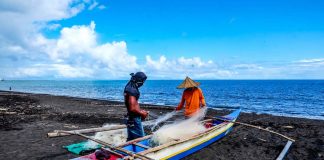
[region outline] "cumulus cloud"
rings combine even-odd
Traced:
[[[115,75],[119,72],[130,72],[133,70],[139,69],[139,66],[136,61],[136,57],[129,54],[128,55],[126,42],[122,41],[109,43],[99,44],[97,41],[97,36],[95,30],[95,24],[93,21],[89,24],[91,25],[73,26],[70,28],[64,28],[61,30],[61,34],[59,38],[53,42],[54,41],[48,41],[44,43],[40,39],[42,45],[46,52],[54,61],[63,63],[64,62],[83,63],[91,63],[95,62],[99,65],[106,68],[108,73],[109,72]]]
[[[66,64],[37,64],[27,67],[20,67],[15,69],[12,73],[13,74],[8,74],[13,78],[17,78],[32,77],[34,78],[47,76],[45,77],[60,78],[82,78],[91,77],[93,73],[94,73],[92,69],[86,67],[78,66],[73,66]],[[56,73],[57,74],[52,74],[52,73]]]
[[[83,67],[75,67],[65,64],[53,64],[51,69],[58,72],[59,74],[57,75],[66,78],[79,78],[90,77],[94,76],[92,74],[94,73],[92,69]]]
[[[207,79],[216,78],[227,78],[232,76],[232,75],[236,73],[229,70],[228,70],[220,68],[210,60],[206,61],[202,61],[200,57],[195,57],[189,58],[181,57],[177,59],[173,60],[168,60],[165,56],[161,56],[156,60],[152,59],[151,56],[147,55],[146,58],[146,63],[144,67],[146,71],[150,72],[148,73],[153,73],[153,77],[156,78],[182,79],[186,76],[190,76],[193,78]]]
[[[41,43],[39,44],[48,45],[46,46],[53,45],[46,49],[45,51],[51,58],[55,60],[59,60],[61,58],[69,57],[71,53],[72,54],[78,54],[90,52],[92,48],[96,46],[96,35],[94,30],[95,28],[95,22],[94,24],[93,20],[89,26],[84,25],[80,26],[73,26],[70,28],[66,27],[62,29],[60,33],[61,33],[60,38],[54,42],[45,43]]]
[[[85,3],[81,1],[67,0],[52,0],[50,4],[48,1],[39,0],[31,1],[9,0],[2,0],[0,3],[0,22],[2,22],[0,26],[0,35],[1,39],[6,41],[7,45],[17,44],[24,46],[28,45],[29,40],[32,39],[34,34],[39,32],[39,30],[45,27],[47,22],[52,21],[66,19],[76,15],[84,9]]]
[[[139,65],[136,62],[136,57],[128,54],[126,42],[123,41],[99,44],[97,40],[97,35],[95,31],[95,22],[92,21],[89,25],[75,25],[71,27],[64,27],[60,31],[59,37],[54,39],[47,38],[42,32],[42,29],[54,30],[62,27],[59,23],[51,23],[55,21],[70,18],[83,10],[88,5],[88,9],[92,9],[100,4],[96,1],[54,0],[49,3],[46,1],[33,1],[29,2],[7,1],[0,1],[0,20],[2,25],[0,27],[0,47],[2,66],[3,71],[6,67],[6,72],[2,72],[1,76],[12,77],[60,77],[67,78],[90,77],[105,71],[106,75],[119,76],[125,72],[130,72],[139,69]],[[9,65],[10,61],[13,63],[20,64],[16,66]],[[7,19],[13,19],[13,21],[7,21]],[[13,59],[17,62],[12,61]]]
[[[139,64],[136,56],[128,53],[126,41],[99,42],[96,30],[96,25],[94,21],[89,22],[83,25],[74,25],[70,27],[62,26],[59,21],[75,16],[82,11],[90,11],[96,8],[101,9],[107,8],[95,0],[53,0],[49,1],[41,0],[28,1],[8,0],[1,0],[0,5],[0,77],[19,78],[79,78],[102,79],[112,79],[129,78],[129,72],[144,71],[153,79],[183,79],[186,75],[196,79],[246,79],[289,78],[324,78],[319,72],[324,72],[324,58],[304,59],[292,62],[285,62],[278,64],[274,62],[266,63],[238,63],[234,62],[220,63],[197,56],[191,57],[182,57],[171,59],[165,56],[156,57],[147,55],[144,62]],[[54,38],[45,37],[44,31],[54,31],[58,32],[58,37]]]
[[[30,67],[28,68],[17,68],[12,74],[8,74],[11,75],[13,77],[38,77],[43,76],[46,72],[43,70],[36,67]]]

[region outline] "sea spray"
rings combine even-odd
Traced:
[[[174,122],[174,123],[162,126],[162,127],[155,132],[154,132],[152,137],[151,140],[151,145],[154,146],[164,144],[173,140],[181,139],[181,138],[185,137],[189,137],[194,135],[205,131],[206,130],[205,126],[199,121],[204,117],[207,110],[207,107],[203,107],[197,114],[190,118],[185,120],[179,121]]]
[[[127,136],[127,130],[125,129],[119,129],[117,130],[108,131],[102,132],[98,132],[92,137],[94,138],[105,142],[114,145],[119,145],[126,142]],[[90,148],[97,148],[95,147],[99,144],[93,141],[89,140],[88,140],[86,144],[85,143],[85,147]],[[107,124],[102,127],[106,127],[115,126],[115,124]]]

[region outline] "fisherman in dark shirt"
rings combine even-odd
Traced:
[[[140,107],[138,102],[139,96],[140,98],[140,93],[138,89],[142,86],[147,78],[147,76],[142,72],[137,72],[136,74],[132,73],[131,76],[132,76],[130,80],[125,87],[124,92],[124,99],[125,105],[127,108],[128,113],[127,116],[127,130],[128,136],[127,141],[128,141],[145,136],[144,130],[142,124],[142,120],[143,120],[148,116],[148,112],[144,110],[140,109]]]

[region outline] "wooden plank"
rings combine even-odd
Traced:
[[[129,141],[122,144],[117,147],[122,147],[135,143],[143,140],[148,139],[152,137],[152,135],[149,135],[142,137]]]
[[[146,149],[152,148],[151,147],[138,143],[134,143],[132,144]]]
[[[281,152],[279,156],[278,156],[276,160],[282,160],[285,156],[293,142],[289,140],[286,144],[284,148]]]
[[[82,137],[93,141],[98,143],[104,146],[104,147],[108,147],[109,149],[119,151],[131,156],[137,158],[144,160],[153,160],[153,159],[141,154],[132,152],[125,149],[119,147],[115,147],[110,144],[109,144],[105,142],[85,135],[80,133],[74,133],[74,134]]]
[[[60,130],[56,130],[52,132],[48,133],[47,132],[47,137],[51,138],[54,137],[67,136],[74,135],[76,133],[83,133],[81,134],[88,133],[101,132],[106,131],[110,131],[120,129],[126,128],[126,125],[117,125],[113,126],[106,127],[94,128],[84,129],[68,131]]]

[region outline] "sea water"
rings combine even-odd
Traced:
[[[201,82],[200,88],[202,89],[208,106],[215,109],[231,109],[242,108],[244,112],[266,113],[276,115],[296,117],[301,117],[315,119],[324,119],[324,80],[196,80]],[[88,81],[65,81],[27,80],[28,81],[19,80],[15,81],[7,80],[5,81],[0,81],[0,90],[9,90],[9,86],[14,91],[59,95],[74,96],[88,98],[93,98],[106,100],[123,101],[123,89],[127,82],[126,80]],[[180,102],[183,90],[175,89],[182,81],[180,80],[148,80],[140,90],[141,92],[140,103],[166,105],[174,107]]]

